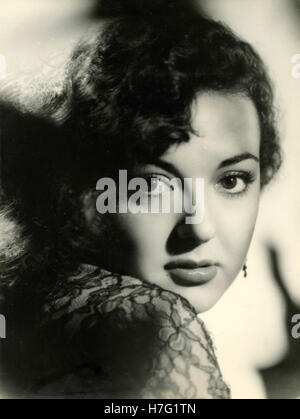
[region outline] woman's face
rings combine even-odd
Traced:
[[[180,212],[135,214],[130,213],[110,215],[126,243],[119,254],[115,255],[115,270],[135,276],[181,295],[191,302],[199,313],[211,308],[229,287],[244,264],[256,221],[260,194],[260,170],[259,159],[260,133],[258,116],[252,101],[241,94],[233,94],[208,92],[199,94],[192,107],[192,124],[195,134],[191,134],[189,142],[173,146],[162,155],[159,160],[136,168],[134,175],[148,179],[152,178],[158,187],[153,195],[149,192],[149,199],[160,199],[163,193],[172,191],[168,183],[173,177],[203,179],[204,185],[203,193],[204,217],[202,221],[195,224],[186,224],[186,213]]]

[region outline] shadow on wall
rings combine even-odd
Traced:
[[[300,306],[296,305],[291,298],[286,288],[284,279],[281,272],[280,265],[280,258],[277,249],[271,245],[266,248],[268,254],[270,267],[274,280],[279,288],[284,299],[286,308],[285,319],[286,328],[289,339],[288,345],[289,349],[283,360],[276,365],[260,371],[264,381],[268,398],[272,399],[289,398],[296,398],[300,396],[300,340],[293,337],[291,333],[292,324],[291,321],[294,315],[300,313]]]
[[[297,13],[298,11],[299,17],[300,20],[300,0],[294,0],[295,7],[294,8]]]

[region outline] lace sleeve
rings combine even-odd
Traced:
[[[130,277],[117,275],[85,265],[78,275],[61,282],[48,296],[44,309],[43,327],[49,329],[51,323],[51,336],[56,342],[64,339],[64,356],[62,356],[65,372],[74,377],[74,367],[78,379],[77,386],[84,385],[84,389],[91,392],[104,391],[106,395],[114,397],[163,398],[230,398],[229,390],[223,380],[216,358],[211,340],[205,329],[203,322],[199,320],[193,307],[183,298],[152,284]]]

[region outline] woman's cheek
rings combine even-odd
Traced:
[[[232,265],[238,267],[235,269],[239,269],[240,265],[243,264],[251,241],[256,222],[258,210],[259,196],[256,190],[253,190],[251,194],[243,198],[230,198],[232,202],[227,205],[219,206],[223,209],[219,224],[219,239],[222,243],[223,248],[227,250],[232,258]]]
[[[135,256],[144,255],[150,259],[154,259],[156,254],[160,254],[160,258],[166,251],[166,247],[168,238],[176,224],[178,215],[176,214],[153,214],[149,213],[147,214],[133,214],[127,213],[127,214],[118,214],[119,221],[125,233],[128,237],[132,244],[132,247],[135,252]]]

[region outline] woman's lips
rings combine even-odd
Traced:
[[[209,261],[203,261],[198,263],[190,261],[171,262],[164,267],[168,272],[171,278],[177,285],[186,286],[194,286],[204,284],[211,280],[216,276],[217,272],[217,264]]]

